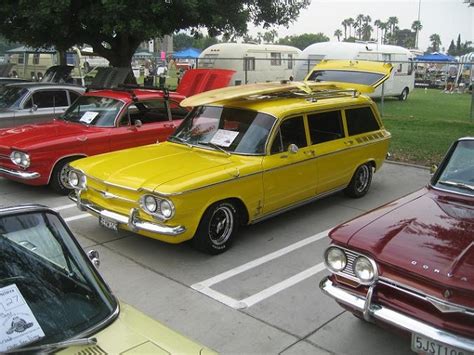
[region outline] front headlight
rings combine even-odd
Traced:
[[[365,256],[360,256],[355,259],[353,266],[354,272],[357,277],[361,280],[361,282],[365,284],[370,283],[375,279],[376,275],[376,271],[375,267],[371,261]]]
[[[12,151],[10,155],[10,158],[13,163],[23,168],[28,168],[30,165],[30,158],[28,154],[23,152],[17,151]]]
[[[72,188],[77,189],[84,189],[86,186],[86,179],[85,175],[78,171],[74,170],[70,170],[68,174],[68,183]]]
[[[143,210],[147,213],[156,217],[159,219],[166,220],[171,218],[174,214],[175,209],[173,204],[170,200],[156,196],[152,195],[143,195],[140,200],[140,205]]]
[[[335,247],[330,247],[326,250],[325,255],[325,261],[326,265],[331,271],[336,272],[342,271],[346,266],[347,264],[347,257],[345,253],[342,249]]]

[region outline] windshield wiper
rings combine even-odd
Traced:
[[[229,156],[231,155],[231,154],[220,146],[216,144],[209,141],[210,142],[199,141],[198,144],[200,144],[210,146],[218,150],[219,150]]]
[[[78,339],[73,339],[55,343],[41,345],[29,347],[21,348],[14,349],[3,352],[6,353],[16,353],[20,351],[22,352],[31,351],[54,350],[70,346],[93,345],[97,344],[97,338],[80,338]]]
[[[192,144],[188,143],[184,138],[179,137],[175,135],[171,136],[170,135],[169,139],[174,139],[181,143],[182,143],[186,145],[191,148],[193,147]]]
[[[472,191],[474,191],[474,186],[472,185],[467,184],[458,182],[448,181],[438,181],[438,183],[445,185],[452,186],[467,190]]]

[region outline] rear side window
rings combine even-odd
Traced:
[[[368,132],[375,131],[381,129],[370,107],[362,107],[364,108],[349,109],[345,111],[349,135],[355,135]]]
[[[310,135],[312,144],[316,144],[334,140],[344,137],[343,125],[342,124],[341,111],[330,111],[332,112],[327,112],[312,114],[308,115],[308,122],[310,131]]]
[[[271,152],[273,154],[282,152],[287,151],[290,144],[295,144],[298,148],[307,147],[303,117],[299,116],[301,117],[296,117],[285,120],[280,126],[274,141],[272,145]]]
[[[71,104],[81,95],[73,91],[69,91],[70,100]]]
[[[45,108],[54,107],[69,106],[68,99],[67,99],[66,91],[46,90],[48,91],[38,91],[33,94],[33,103],[39,107],[37,108]]]

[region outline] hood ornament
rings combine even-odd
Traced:
[[[427,297],[427,301],[429,302],[434,306],[440,311],[443,313],[466,313],[465,309],[461,307],[448,304],[441,301],[439,301],[433,298]],[[445,294],[447,290],[446,289]]]

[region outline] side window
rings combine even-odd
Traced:
[[[69,93],[70,101],[71,105],[80,95],[77,93],[73,91],[68,91]]]
[[[33,94],[33,103],[39,107],[37,108],[47,108],[54,107],[69,106],[66,93],[65,91],[60,91],[49,90],[45,91],[38,91]]]
[[[333,111],[331,112],[327,112],[312,114],[308,115],[308,121],[310,133],[312,144],[316,144],[334,140],[339,139],[344,137],[344,132],[342,123],[341,112],[339,111]]]
[[[355,135],[367,132],[375,131],[380,129],[379,125],[370,107],[362,107],[364,108],[349,109],[345,111],[346,115],[348,129],[349,135]]]
[[[278,132],[272,145],[271,152],[272,154],[279,153],[287,151],[290,144],[295,144],[298,148],[307,147],[303,117],[299,116],[285,120],[279,127]]]

